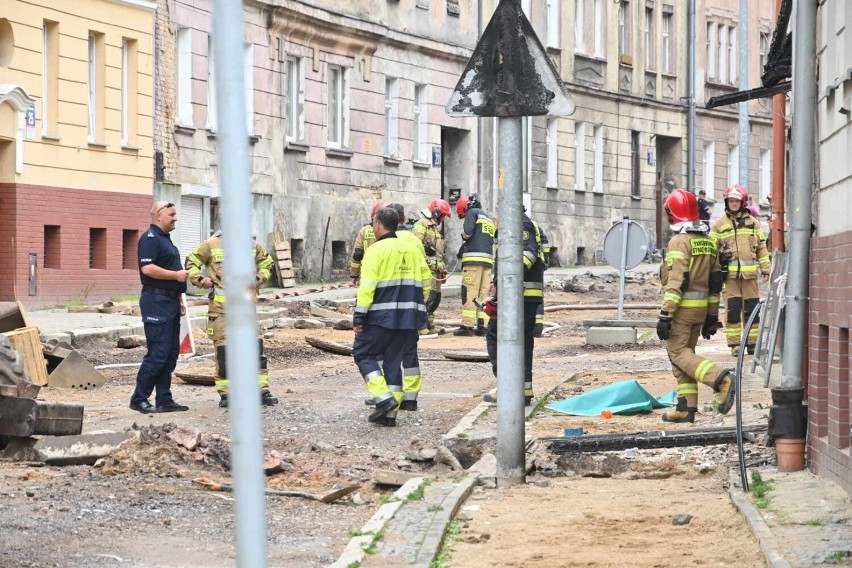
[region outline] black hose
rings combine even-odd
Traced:
[[[748,318],[747,322],[741,337],[734,378],[735,383],[736,413],[736,434],[739,466],[742,485],[744,492],[748,493],[750,491],[744,453],[742,416],[742,376],[748,337],[751,330],[765,300],[760,299]]]

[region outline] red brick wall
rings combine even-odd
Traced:
[[[833,479],[852,494],[852,456],[850,452],[850,363],[849,332],[852,309],[852,296],[848,291],[852,281],[852,231],[813,240],[810,276],[809,338],[808,359],[809,371],[807,391],[809,407],[809,451],[812,469],[816,473]]]
[[[26,185],[0,184],[0,266],[15,268],[2,271],[0,278],[0,300],[6,301],[16,299],[31,307],[63,303],[74,300],[92,302],[138,293],[140,288],[138,272],[135,263],[128,269],[122,269],[123,230],[141,231],[149,227],[152,196]],[[44,225],[60,226],[60,268],[44,268]],[[106,269],[89,269],[90,228],[106,228]],[[28,253],[38,254],[38,292],[36,296],[28,296]]]

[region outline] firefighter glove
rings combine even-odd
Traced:
[[[702,326],[701,331],[701,335],[704,339],[709,340],[717,331],[719,327],[719,321],[717,316],[707,316]]]
[[[424,245],[425,252],[427,257],[432,257],[436,255],[436,249],[432,246],[428,244]]]
[[[656,327],[657,335],[660,340],[665,341],[669,339],[671,335],[671,329],[672,325],[671,318],[667,316],[660,316]]]

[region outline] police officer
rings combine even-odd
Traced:
[[[461,235],[463,242],[456,256],[461,260],[463,274],[461,295],[462,307],[462,320],[461,327],[454,331],[454,335],[459,336],[486,335],[485,321],[487,317],[476,304],[482,305],[487,295],[491,280],[491,273],[494,262],[494,239],[496,228],[494,221],[483,210],[476,194],[469,197],[460,197],[456,203],[457,216],[464,221],[463,230]]]
[[[441,198],[432,201],[428,207],[419,212],[421,218],[415,223],[412,232],[423,244],[426,256],[427,264],[432,274],[431,290],[426,299],[426,305],[428,313],[428,327],[430,331],[434,326],[434,313],[440,305],[441,297],[441,286],[447,275],[444,259],[445,245],[442,230],[442,221],[450,216],[451,210],[449,203]]]
[[[543,301],[544,257],[540,237],[532,220],[524,212],[523,221],[523,253],[524,275],[523,310],[524,357],[524,392],[525,406],[530,406],[534,395],[532,384],[532,369],[535,338],[534,331],[537,308]],[[486,336],[487,349],[493,372],[497,376],[497,337],[499,321],[499,316],[489,319]],[[498,297],[497,280],[498,266],[495,262],[493,282],[490,292],[491,297]],[[487,393],[482,399],[487,402],[497,402],[496,396]]]
[[[350,266],[350,277],[353,284],[357,286],[360,278],[361,262],[368,247],[375,242],[376,238],[373,232],[372,222],[378,209],[386,205],[381,202],[377,202],[373,207],[371,211],[371,223],[364,225],[359,231],[356,237],[353,247],[353,254]]]
[[[719,294],[722,288],[723,277],[715,243],[708,235],[708,227],[700,221],[697,201],[693,193],[677,188],[667,198],[664,205],[673,232],[664,261],[660,267],[660,278],[664,294],[657,326],[657,338],[664,341],[677,383],[677,402],[674,410],[663,414],[662,421],[682,423],[694,422],[698,399],[698,382],[705,384],[719,394],[720,405],[719,412],[727,415],[734,403],[734,385],[730,372],[694,352],[699,335],[708,340],[718,329]]]
[[[766,238],[760,226],[760,221],[748,211],[748,193],[742,186],[736,184],[726,189],[724,194],[725,214],[714,223],[710,233],[723,257],[723,265],[727,265],[727,276],[725,280],[726,317],[725,332],[727,344],[734,356],[738,355],[740,341],[743,331],[743,322],[751,313],[759,301],[758,270],[763,281],[768,281],[770,270],[770,259],[766,244]],[[747,339],[747,352],[753,354],[758,332],[758,326],[754,325]]]
[[[217,369],[215,384],[217,392],[220,396],[219,407],[228,408],[228,395],[229,381],[227,377],[226,356],[225,311],[227,296],[224,286],[224,249],[221,231],[217,231],[211,238],[199,244],[187,257],[185,263],[189,279],[195,286],[211,290],[208,312],[207,334],[214,344]],[[256,269],[256,285],[258,289],[270,279],[273,262],[265,247],[253,240],[253,252]],[[269,390],[267,359],[264,355],[263,339],[258,335],[259,355],[259,381],[262,404],[268,406],[277,404],[278,400]],[[206,275],[202,273],[202,268],[206,268]]]
[[[428,294],[432,275],[420,251],[395,235],[399,217],[392,208],[380,208],[376,214],[373,227],[377,240],[366,252],[362,264],[361,280],[358,290],[353,326],[356,335],[353,350],[354,360],[367,385],[368,392],[375,398],[376,407],[367,420],[383,426],[395,426],[398,407],[403,398],[403,379],[400,370],[403,357],[419,339],[418,330],[426,327],[426,308],[424,302],[424,292]]]
[[[186,292],[187,273],[181,265],[179,252],[168,235],[176,228],[177,216],[174,202],[156,201],[152,207],[151,214],[152,222],[149,228],[139,239],[137,252],[142,289],[140,304],[147,345],[147,351],[137,375],[136,386],[128,407],[142,413],[185,411],[189,408],[175,402],[170,391],[171,375],[175,368],[179,352],[180,330],[180,319],[187,311],[181,295]],[[156,388],[155,406],[148,399]]]

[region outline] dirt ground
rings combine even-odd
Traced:
[[[137,368],[106,368],[107,385],[95,391],[76,392],[44,388],[41,399],[85,404],[84,432],[140,430],[140,440],[97,466],[54,467],[23,463],[0,463],[0,567],[232,566],[235,560],[231,495],[198,489],[190,480],[201,475],[228,482],[230,418],[211,387],[172,382],[176,400],[191,407],[188,412],[143,416],[127,408]],[[263,410],[264,448],[282,458],[282,471],[268,478],[268,487],[319,492],[354,483],[363,485],[355,496],[330,505],[296,498],[269,497],[266,504],[269,566],[303,567],[328,565],[338,557],[353,530],[359,529],[393,488],[376,487],[371,481],[375,469],[398,469],[440,476],[455,475],[447,465],[409,459],[420,449],[438,447],[443,436],[496,385],[488,363],[451,362],[441,355],[446,350],[485,350],[484,337],[458,338],[448,334],[420,342],[424,385],[418,413],[401,413],[396,429],[380,428],[367,423],[366,390],[351,358],[322,352],[304,343],[306,334],[349,344],[351,331],[276,329],[266,341],[271,387],[282,403]],[[668,450],[688,473],[672,472],[664,479],[585,478],[558,468],[529,478],[548,481],[549,487],[522,487],[510,490],[478,490],[468,505],[480,507],[465,524],[448,566],[482,566],[486,562],[504,566],[602,566],[619,565],[672,566],[676,550],[691,564],[713,565],[725,558],[716,542],[723,536],[746,554],[757,546],[727,501],[722,485],[730,454],[703,450],[687,459],[688,451]],[[536,395],[560,384],[555,396],[563,398],[607,383],[622,372],[639,372],[644,386],[658,397],[674,388],[661,343],[646,329],[639,345],[611,350],[585,346],[581,320],[614,318],[614,311],[558,311],[545,318],[561,326],[536,343]],[[544,409],[528,425],[529,435],[556,436],[566,427],[582,425],[588,433],[660,429],[659,413],[609,420],[569,417]],[[590,292],[547,291],[547,304],[616,303],[618,280],[611,277],[592,281]],[[94,364],[140,362],[145,347],[123,350],[105,344],[82,352]],[[660,294],[652,277],[631,282],[626,302],[657,302]],[[175,428],[198,430],[202,447],[189,451],[168,438]],[[531,538],[556,552],[565,545],[565,553],[538,559],[524,556]],[[536,496],[535,514],[518,515],[514,498]],[[458,299],[444,299],[438,318],[459,318]],[[671,526],[670,516],[683,511],[695,517],[689,526]],[[654,319],[654,311],[627,311],[625,319]],[[720,333],[712,342],[719,357],[729,362]],[[708,411],[699,418],[704,425],[719,425],[722,419]],[[199,353],[211,353],[212,347],[204,338],[198,342]],[[713,401],[704,388],[700,404]],[[588,553],[577,557],[580,542]]]

